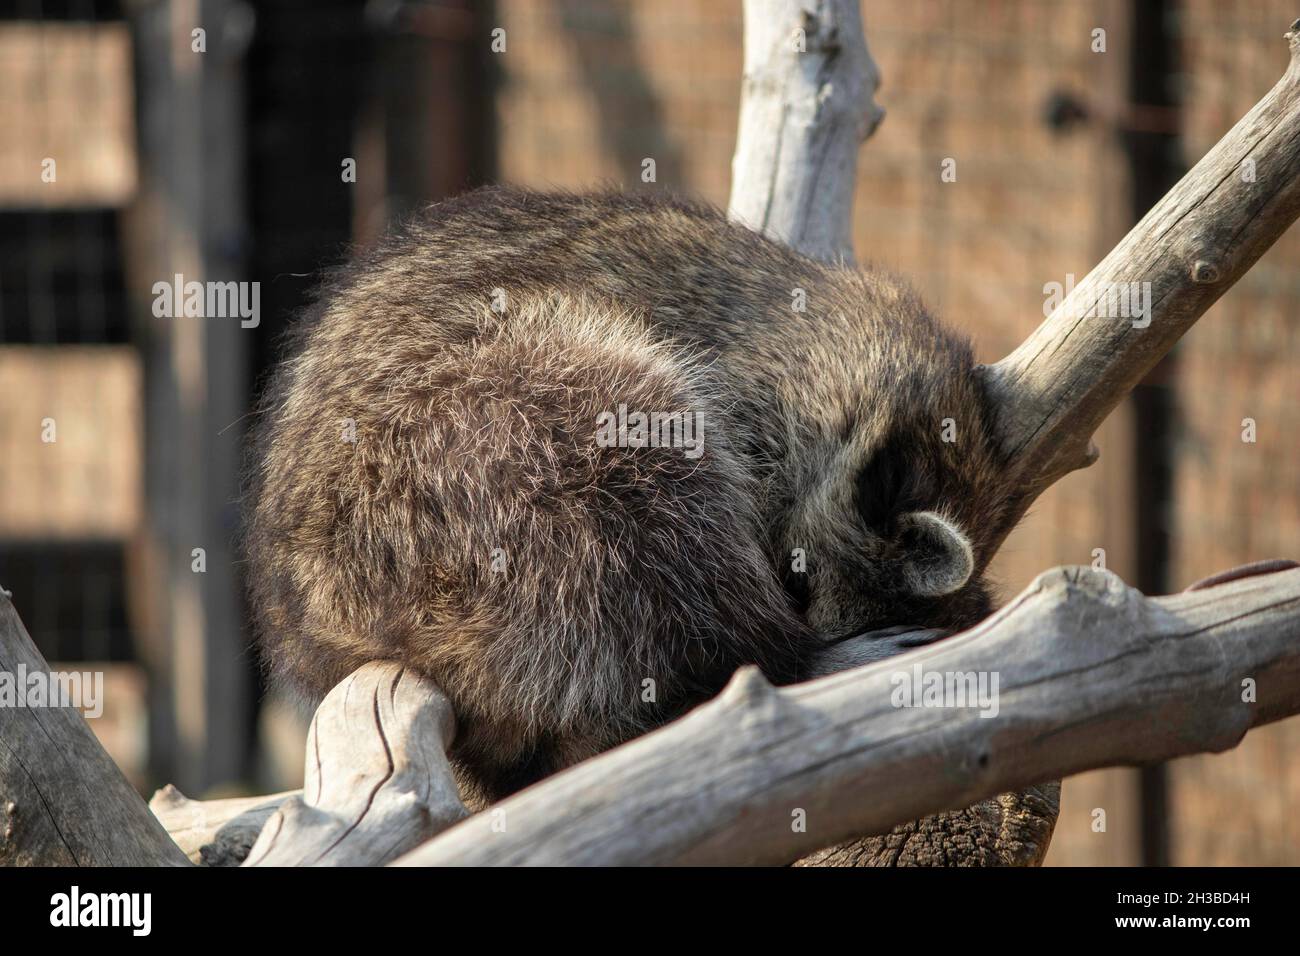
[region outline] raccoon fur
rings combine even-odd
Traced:
[[[984,533],[1003,505],[989,408],[967,340],[943,328],[903,283],[883,273],[815,262],[734,223],[708,205],[645,195],[575,195],[490,187],[432,207],[324,282],[261,406],[250,479],[246,543],[252,606],[268,671],[314,701],[367,660],[394,660],[435,681],[450,697],[459,721],[453,759],[468,803],[480,806],[675,717],[719,691],[739,665],[756,664],[775,683],[797,682],[826,642],[895,624],[965,627],[989,612]],[[696,424],[695,444],[652,441],[632,416],[680,414]]]

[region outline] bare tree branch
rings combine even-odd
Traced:
[[[235,866],[243,861],[266,823],[285,800],[292,796],[301,797],[302,791],[291,791],[262,796],[193,801],[169,783],[154,794],[149,803],[149,808],[171,837],[193,863],[211,866]]]
[[[59,866],[135,866],[186,865],[186,857],[161,826],[97,740],[79,711],[72,707],[10,705],[0,706],[0,865]],[[47,680],[50,669],[23,626],[7,595],[0,591],[0,673],[12,680],[17,693],[26,694],[33,674],[38,682]]]
[[[741,671],[721,696],[671,725],[557,775],[498,805],[496,817],[474,816],[396,862],[406,865],[550,864],[562,865],[782,863],[857,834],[878,832],[915,817],[1097,767],[1147,763],[1234,746],[1248,729],[1300,712],[1300,568],[1265,574],[1168,597],[1146,599],[1108,572],[1076,568],[1047,571],[1007,607],[971,631],[891,660],[791,688],[774,689],[752,667]],[[902,691],[933,675],[980,674],[996,692],[985,707],[899,707]]]
[[[1300,215],[1300,19],[1286,35],[1290,50],[1290,65],[1275,87],[1163,198],[1013,353],[987,369],[987,382],[999,408],[999,436],[1009,462],[1006,486],[1024,489],[1014,508],[1002,518],[1003,538],[1042,491],[1068,472],[1091,464],[1098,454],[1090,439],[1101,422],[1195,322],[1231,287]],[[1136,319],[1095,317],[1096,312],[1113,313],[1121,292],[1137,293],[1144,304],[1149,294],[1150,312]]]
[[[391,662],[375,662],[362,666],[331,691],[316,712],[308,737],[304,796],[290,796],[273,812],[243,865],[252,866],[317,865],[378,865],[389,861],[466,816],[446,755],[456,730],[450,702],[434,684]]]
[[[851,228],[858,147],[884,117],[873,97],[880,75],[865,43],[857,0],[744,0],[744,72],[737,147],[734,155],[729,212],[735,219],[814,258],[833,261],[853,259]]]

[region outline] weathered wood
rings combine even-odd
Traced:
[[[0,706],[0,865],[47,866],[186,865],[186,857],[154,817],[97,740],[79,711],[71,707],[30,707]],[[8,596],[0,592],[0,672],[9,675],[49,674],[50,668],[29,637]]]
[[[883,111],[873,100],[880,76],[865,43],[857,0],[744,0],[744,70],[737,145],[733,160],[729,213],[735,219],[816,259],[852,261],[851,233],[858,147],[883,118]]]
[[[847,842],[825,848],[794,863],[800,866],[1040,866],[1049,848],[1060,809],[1060,783],[1055,781],[1028,788],[1024,792],[999,794],[966,808],[942,812],[894,826],[889,832],[859,836]],[[898,627],[866,633],[825,647],[809,665],[808,678],[822,677],[890,658],[952,635],[946,630]]]
[[[337,686],[319,706],[309,732],[303,797],[291,796],[273,812],[244,864],[250,866],[289,865],[376,865],[386,863],[466,816],[446,755],[456,731],[451,704],[436,686],[389,661],[365,664]]]
[[[995,546],[980,557],[983,566],[1040,493],[1065,474],[1096,459],[1091,437],[1103,420],[1221,294],[1236,281],[1300,214],[1300,171],[1297,23],[1288,34],[1292,61],[1281,82],[1123,240],[1019,349],[986,371],[988,388],[999,410],[997,430],[1007,458],[1005,487],[1022,489],[999,517]],[[747,0],[745,70],[740,131],[733,164],[732,213],[739,220],[816,258],[852,259],[850,226],[857,145],[879,119],[870,101],[879,74],[862,44],[856,2],[812,4],[812,0]],[[1150,291],[1150,312],[1136,323],[1122,318],[1085,318],[1115,290],[1133,288]],[[885,857],[889,840],[909,838],[906,828],[836,858]],[[807,19],[810,55],[794,53],[790,38],[798,16]],[[942,844],[943,821],[920,821],[909,834],[932,834]],[[997,820],[1005,800],[972,809],[981,820]],[[869,116],[862,137],[850,138],[854,116]],[[956,833],[969,829],[964,811],[950,821]]]
[[[986,380],[999,412],[998,433],[1009,462],[1004,485],[1022,490],[999,522],[1004,537],[1043,490],[1070,471],[1089,465],[1098,455],[1090,439],[1101,422],[1188,330],[1300,216],[1300,23],[1298,19],[1286,35],[1290,50],[1290,65],[1275,87],[1209,151],[1064,300],[1024,343],[1002,360],[986,369]],[[1094,312],[1116,313],[1114,293],[1132,289],[1150,298],[1150,313],[1137,318],[1088,316]]]
[[[1300,568],[1261,575],[1168,597],[1144,598],[1109,572],[1071,567],[1046,572],[1004,610],[961,635],[873,665],[790,688],[774,689],[751,667],[741,671],[721,696],[672,725],[555,776],[462,823],[396,862],[405,865],[472,864],[640,864],[783,863],[857,834],[879,832],[910,819],[1097,767],[1146,763],[1232,747],[1249,728],[1300,713]],[[895,692],[917,673],[962,673],[997,677],[997,718],[984,719],[977,707],[899,707]]]
[[[237,866],[245,859],[269,819],[285,800],[292,796],[301,796],[301,790],[262,796],[220,799],[203,801],[190,799],[170,784],[156,792],[149,802],[149,808],[162,824],[170,836],[193,863],[209,866]]]

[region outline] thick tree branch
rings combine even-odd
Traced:
[[[999,518],[992,546],[979,556],[983,566],[1038,495],[1061,476],[1096,459],[1091,437],[1104,418],[1190,327],[1294,221],[1300,209],[1299,111],[1296,21],[1288,35],[1292,62],[1277,86],[1132,231],[1013,354],[985,371],[1007,465],[1003,487],[1019,489]],[[881,118],[871,99],[879,73],[862,43],[856,2],[816,3],[811,0],[746,0],[745,73],[739,141],[733,162],[732,213],[737,219],[815,258],[852,260],[850,231],[857,145]],[[807,19],[809,37],[830,37],[795,54],[790,38],[801,15]],[[998,820],[1003,803],[991,800],[976,811],[983,820]],[[862,849],[869,857],[881,856],[892,837],[881,837]],[[917,826],[943,843],[942,826]],[[957,815],[953,826],[968,830],[964,815]],[[1051,831],[1039,827],[1045,843]]]
[[[884,113],[872,98],[880,76],[865,44],[857,0],[744,0],[744,72],[737,147],[734,156],[729,211],[735,219],[814,258],[831,261],[853,260],[851,231],[858,146],[878,125]]]
[[[964,634],[884,662],[791,688],[774,689],[753,669],[742,670],[720,697],[667,727],[571,769],[499,804],[494,817],[474,816],[397,861],[401,864],[672,864],[782,863],[859,833],[881,832],[907,819],[1102,766],[1149,763],[1234,746],[1248,729],[1300,712],[1300,568],[1261,575],[1169,597],[1146,599],[1108,572],[1076,568],[1048,571],[999,614]],[[989,689],[997,679],[996,717],[983,717],[992,707],[897,707],[901,687],[949,673],[982,675]]]
[[[0,706],[0,865],[117,866],[186,865],[186,856],[170,838],[104,750],[78,710],[73,707],[15,706],[11,702]],[[47,680],[50,670],[21,623],[8,596],[0,592],[0,673],[17,693],[26,694],[33,683]]]
[[[1102,421],[1226,290],[1231,287],[1300,215],[1300,19],[1287,34],[1291,64],[1274,88],[1163,198],[1013,353],[987,369],[987,382],[999,412],[999,436],[1009,463],[1006,486],[1023,489],[1014,506],[1001,520],[1003,538],[1038,495],[1060,477],[1095,460],[1091,437]],[[1134,291],[1151,312],[1138,318],[1100,317],[1121,312],[1119,294],[1127,291],[1132,316]]]

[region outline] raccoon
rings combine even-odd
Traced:
[[[970,625],[990,611],[986,536],[1004,505],[990,411],[968,341],[940,325],[904,283],[884,273],[815,262],[744,228],[704,203],[640,194],[563,195],[494,186],[433,206],[323,282],[260,406],[248,492],[246,542],[252,609],[269,673],[314,701],[367,660],[395,660],[439,684],[459,717],[453,760],[467,802],[479,807],[674,718],[718,692],[739,666],[753,663],[777,684],[798,681],[828,642],[901,624],[951,629]],[[878,656],[898,651],[883,639]]]

